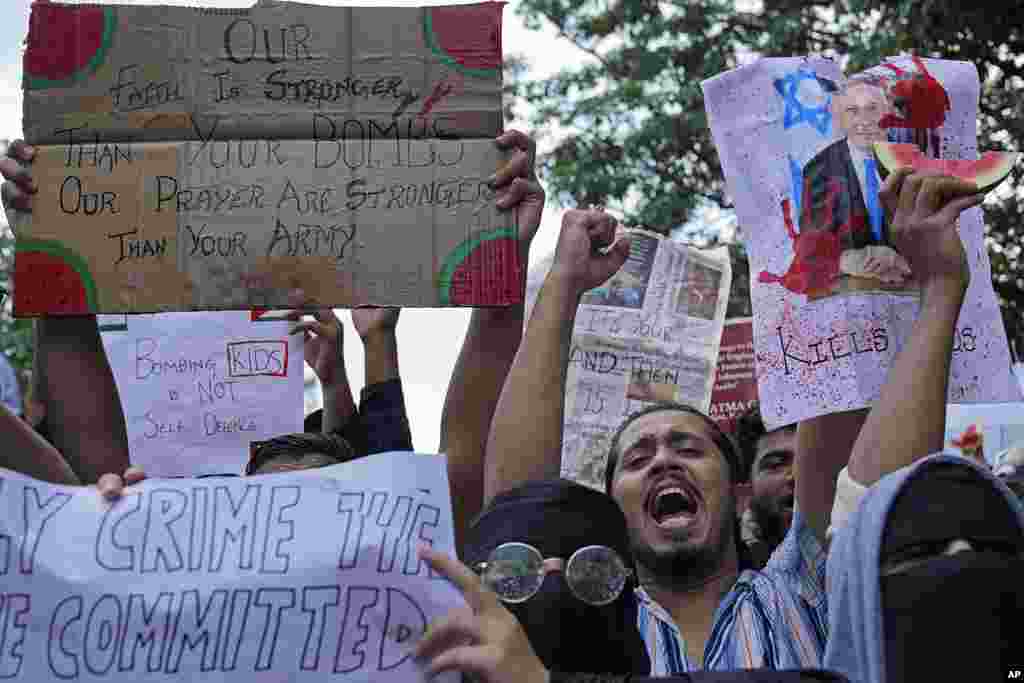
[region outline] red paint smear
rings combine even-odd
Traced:
[[[976,424],[971,424],[960,437],[952,440],[953,445],[964,450],[974,450],[983,444],[983,435],[979,432]]]
[[[758,281],[765,284],[779,284],[792,293],[807,295],[830,288],[839,277],[839,266],[842,249],[842,237],[863,224],[865,217],[853,214],[848,222],[839,227],[838,231],[824,230],[808,230],[798,233],[792,220],[789,199],[782,200],[782,210],[787,232],[793,243],[794,258],[786,273],[779,275],[765,271],[759,272]],[[829,225],[833,224],[834,211],[840,190],[839,183],[834,179],[829,179],[825,204],[821,211],[819,224]],[[809,200],[804,205],[804,224],[808,223],[811,216],[811,204]]]
[[[946,114],[951,108],[950,99],[947,92],[941,83],[930,74],[922,60],[916,56],[912,58],[918,70],[916,73],[908,72],[890,63],[882,64],[897,75],[897,81],[889,90],[889,96],[902,115],[887,114],[879,122],[880,128],[905,128],[915,130],[915,144],[926,150],[930,141],[933,153],[938,157],[938,140],[937,129],[946,121]]]
[[[434,37],[439,47],[462,66],[471,69],[499,69],[502,65],[501,20],[504,2],[488,2],[472,5],[437,6],[431,8],[431,21]]]
[[[457,90],[461,83],[449,77],[438,82],[435,86],[431,94],[426,98],[422,107],[418,115],[420,117],[426,117],[437,104],[446,97]]]

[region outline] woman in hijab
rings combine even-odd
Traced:
[[[1011,642],[1024,617],[1024,509],[1009,489],[986,470],[961,457],[942,455],[928,458],[885,477],[868,490],[860,504],[833,537],[828,566],[830,636],[825,655],[825,668],[845,674],[852,683],[897,683],[920,680],[1005,680],[1009,667],[1022,665],[1022,649]]]
[[[632,574],[626,521],[616,502],[604,494],[566,479],[526,483],[496,496],[471,525],[463,553],[466,564],[478,571],[487,586],[504,597],[504,605],[524,626],[534,651],[548,669],[646,675],[651,665],[637,627],[637,615],[630,580]],[[525,564],[531,566],[528,575],[521,572]],[[587,574],[581,580],[581,568]]]

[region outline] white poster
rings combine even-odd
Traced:
[[[149,480],[132,487],[117,503],[104,502],[93,487],[56,486],[0,469],[0,679],[38,683],[63,681],[269,683],[334,680],[381,683],[423,680],[411,652],[429,622],[465,604],[455,588],[418,558],[415,548],[422,542],[453,554],[453,533],[445,458],[411,453],[386,453],[318,470],[230,479]]]
[[[626,416],[651,402],[674,401],[708,412],[731,282],[731,266],[726,247],[702,252],[646,231],[632,229],[630,255],[623,267],[604,284],[585,293],[578,308],[570,351],[567,378],[561,475],[603,491],[607,446],[613,433]],[[529,313],[553,259],[541,262],[528,276],[527,303]]]
[[[249,459],[249,443],[303,430],[303,335],[287,335],[292,323],[280,320],[253,320],[250,312],[230,311],[98,316],[104,344],[113,370],[125,415],[132,463],[143,467],[152,476],[194,476],[202,474],[240,473]]]
[[[735,203],[750,260],[756,364],[762,415],[769,429],[828,413],[863,408],[875,401],[896,354],[905,342],[920,308],[919,283],[889,239],[887,219],[878,199],[881,178],[870,146],[877,142],[912,143],[926,158],[977,159],[978,74],[974,63],[899,57],[848,79],[835,62],[822,58],[762,59],[704,82],[705,105],[731,197]],[[1008,344],[991,282],[980,207],[963,213],[959,228],[973,276],[957,326],[948,397],[951,403],[1020,401],[1020,389],[1011,374]],[[921,102],[910,96],[922,87],[931,94]]]

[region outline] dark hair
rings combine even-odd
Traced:
[[[611,438],[606,462],[605,477],[605,491],[610,495],[619,453],[621,435],[629,425],[638,419],[652,413],[665,411],[683,413],[701,418],[711,434],[712,440],[724,456],[729,467],[731,482],[736,483],[742,482],[742,468],[736,448],[729,436],[709,417],[699,410],[691,406],[676,402],[657,402],[646,406],[626,417]]]
[[[336,434],[310,433],[306,432],[283,435],[266,441],[256,442],[252,445],[250,458],[245,471],[247,475],[251,475],[269,460],[283,456],[299,457],[311,453],[323,454],[336,460],[340,463],[354,459],[356,455],[350,444]]]
[[[649,405],[629,415],[617,429],[610,442],[605,473],[605,491],[610,497],[616,464],[619,457],[619,442],[622,434],[627,427],[638,419],[652,413],[664,411],[683,413],[701,418],[711,433],[713,443],[717,446],[728,464],[732,484],[743,482],[742,465],[736,448],[732,440],[711,418],[692,406],[676,402],[658,402]],[[739,514],[733,516],[733,531],[740,571],[754,567],[753,557],[750,548],[742,541]]]
[[[789,425],[770,431],[766,429],[758,406],[754,405],[744,412],[736,421],[733,435],[739,450],[743,477],[742,481],[750,481],[754,474],[753,470],[756,459],[758,442],[763,436],[776,431],[797,429],[795,424]]]

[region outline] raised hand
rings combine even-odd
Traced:
[[[548,679],[548,672],[534,651],[524,631],[514,615],[505,608],[494,594],[483,586],[478,576],[462,563],[425,545],[420,550],[420,556],[436,571],[448,578],[462,593],[470,607],[452,610],[448,615],[432,623],[418,644],[415,653],[416,658],[425,664],[428,677],[452,670],[473,676],[481,683],[545,683]]]
[[[353,324],[360,337],[364,342],[372,335],[382,333],[394,333],[401,309],[396,307],[361,307],[352,309],[351,314]]]
[[[289,318],[297,321],[288,334],[294,334],[301,331],[304,335],[304,356],[306,361],[312,368],[324,387],[329,387],[338,380],[339,372],[338,368],[343,365],[343,331],[340,319],[330,308],[312,312],[313,320],[300,320],[302,313],[297,312],[289,314]]]
[[[953,282],[966,289],[970,279],[970,271],[957,227],[957,220],[963,210],[981,203],[983,198],[975,185],[953,177],[922,173],[912,174],[909,169],[890,174],[879,194],[880,199],[891,218],[890,225],[891,240],[896,248],[908,261],[911,270],[924,286],[936,281]]]
[[[121,475],[114,473],[108,473],[101,476],[98,480],[96,486],[101,496],[107,500],[115,500],[119,498],[123,495],[125,487],[135,484],[147,478],[147,476],[142,468],[137,466],[131,466]]]
[[[38,189],[32,179],[30,170],[28,165],[34,157],[34,149],[22,140],[16,140],[8,146],[6,156],[0,158],[0,172],[4,179],[0,192],[7,215],[9,225],[15,225],[11,211],[31,212],[31,196],[37,193]]]
[[[627,236],[623,234],[616,240],[616,219],[602,210],[570,210],[563,216],[562,227],[549,277],[559,278],[571,287],[572,292],[577,296],[605,282],[620,269],[628,257],[630,244]]]
[[[495,144],[502,150],[512,150],[511,158],[494,175],[491,180],[491,185],[496,191],[496,205],[501,211],[515,210],[518,237],[525,254],[539,227],[545,200],[545,193],[537,178],[535,169],[536,155],[536,142],[522,131],[510,130],[495,138]]]

